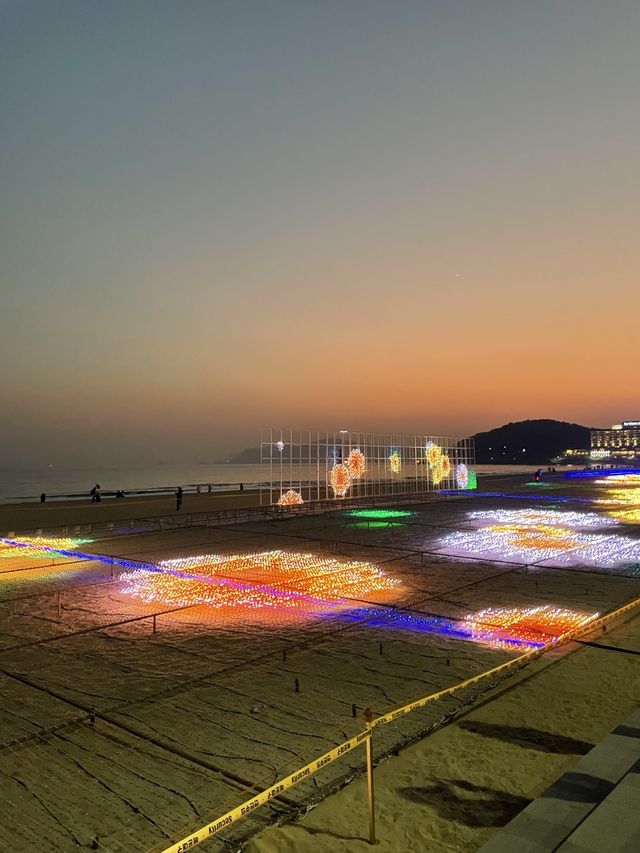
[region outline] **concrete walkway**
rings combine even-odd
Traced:
[[[481,847],[479,853],[575,853],[637,853],[640,849],[640,708],[629,717],[543,793]]]

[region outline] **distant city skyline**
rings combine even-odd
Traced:
[[[256,443],[261,425],[467,435],[521,419],[553,418],[601,428],[638,415],[637,321],[640,310],[638,216],[640,112],[639,4],[628,1],[571,0],[517,4],[504,0],[365,2],[124,2],[0,0],[0,239],[2,307],[0,314],[0,465],[122,464],[132,462],[220,460]]]

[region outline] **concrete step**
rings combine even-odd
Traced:
[[[640,766],[640,709],[636,709],[628,718],[542,794],[480,848],[479,853],[580,853],[623,853],[640,851],[640,846],[637,842],[640,816],[640,789],[637,783],[639,776],[636,768]],[[586,829],[578,836],[578,830],[586,825],[590,819],[594,820],[592,837]],[[618,808],[630,812],[623,821],[616,817]],[[587,845],[591,837],[592,844],[599,843],[605,846],[566,846],[570,843]],[[614,847],[613,843],[633,845]],[[622,780],[619,793],[613,796]],[[602,807],[602,816],[595,817]]]

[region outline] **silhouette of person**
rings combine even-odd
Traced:
[[[40,496],[40,502],[43,503],[46,501],[46,495],[43,491]]]
[[[177,491],[176,492],[176,510],[180,510],[182,508],[183,496],[183,491],[182,487],[178,487]]]

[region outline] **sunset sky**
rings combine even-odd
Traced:
[[[0,464],[218,460],[256,441],[263,424],[466,435],[514,420],[549,417],[597,426],[640,417],[640,49],[640,4],[635,0],[522,0],[379,0],[222,2],[217,0],[0,0],[0,359]]]

